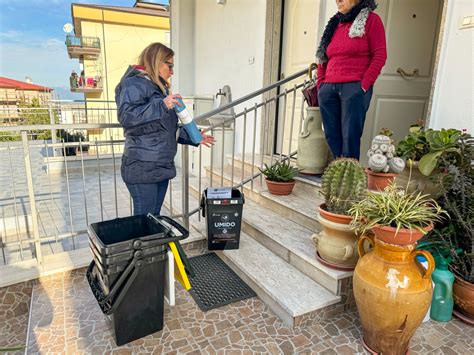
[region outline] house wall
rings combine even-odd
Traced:
[[[168,46],[170,45],[169,18],[146,16],[117,12],[114,18],[105,16],[109,12],[95,9],[89,12],[88,17],[96,20],[81,20],[81,35],[100,38],[101,52],[99,58],[92,60],[84,60],[83,64],[86,77],[94,77],[98,75],[102,77],[103,92],[99,93],[86,93],[85,97],[88,101],[86,110],[88,123],[117,123],[115,102],[115,88],[129,65],[137,64],[139,55],[145,47],[154,42],[161,42]],[[89,140],[100,140],[113,138],[118,139],[123,139],[123,129],[107,129],[89,130],[88,135]],[[91,15],[97,15],[98,11],[103,13],[104,22],[98,20],[101,16],[96,19]],[[103,146],[101,153],[110,153],[107,146]],[[91,102],[91,100],[98,100],[106,102]],[[81,70],[75,70],[79,74]],[[114,23],[107,22],[108,19]]]
[[[435,129],[448,128],[467,129],[469,133],[474,134],[474,28],[460,29],[462,18],[474,15],[474,5],[472,0],[448,0],[447,4],[446,19],[444,26],[444,32],[441,42],[441,49],[437,72],[430,118],[428,126]]]
[[[233,100],[237,99],[263,87],[264,65],[266,1],[244,0],[228,1],[223,5],[217,4],[215,0],[171,0],[171,10],[172,48],[177,51],[177,64],[176,73],[172,83],[175,91],[187,96],[215,95],[225,84],[231,87]],[[236,129],[236,152],[240,151],[242,143],[242,119],[239,119]],[[250,129],[247,135],[247,144],[249,149],[252,139]],[[252,107],[255,102],[261,102],[260,96],[245,106]],[[244,107],[237,107],[236,112],[240,111]],[[257,140],[256,147],[260,146]]]

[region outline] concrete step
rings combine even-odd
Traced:
[[[238,250],[219,251],[217,253],[257,294],[263,302],[267,305],[290,327],[309,325],[325,312],[327,308],[340,302],[341,298],[333,294],[321,286],[263,246],[245,233],[241,233],[240,246]]]
[[[228,264],[254,289],[262,300],[289,326],[295,326],[305,324],[319,318],[319,313],[323,314],[328,307],[334,304],[339,311],[344,308],[340,303],[341,296],[337,294],[340,288],[340,281],[345,277],[349,277],[351,273],[345,273],[328,269],[316,261],[310,238],[312,231],[300,226],[293,222],[286,220],[260,206],[254,202],[246,200],[242,223],[241,241],[239,250],[233,250],[218,252],[219,256]],[[205,238],[206,234],[205,219],[195,214],[190,217],[190,228],[201,233]],[[197,179],[190,179],[190,208],[197,206],[199,202],[198,198]],[[180,201],[182,194],[176,187],[173,191],[173,197],[174,201]],[[267,226],[269,220],[279,220],[285,227],[279,225]],[[181,205],[175,207],[175,213],[180,213]],[[203,180],[201,186],[207,186],[207,180]]]
[[[261,191],[262,195],[268,194],[270,199],[276,198],[271,209],[261,204],[266,202],[266,198],[260,199],[259,204],[247,198],[243,209],[242,230],[284,260],[336,295],[341,294],[341,281],[352,276],[352,272],[347,272],[330,269],[317,261],[315,254],[315,248],[311,239],[312,234],[320,231],[319,224],[316,220],[316,210],[314,209],[304,217],[311,221],[311,227],[306,226],[299,221],[302,217],[298,209],[311,210],[307,205],[313,205],[313,199],[300,200],[299,195],[305,196],[310,194],[307,190],[313,187],[302,185],[296,192],[296,200],[293,195],[283,196],[276,196]],[[194,198],[198,198],[197,180],[190,179],[190,190]],[[209,179],[205,178],[201,183],[202,186],[207,186]],[[279,214],[275,209],[275,205],[281,210]],[[197,202],[190,203],[193,207]],[[201,228],[205,232],[205,225]],[[298,182],[295,187],[299,186]]]
[[[261,167],[262,161],[261,155],[256,154],[254,159],[253,170],[252,169],[252,154],[245,154],[245,157],[243,165],[246,172],[259,172],[258,168]],[[317,187],[321,187],[321,181],[320,179],[321,175],[314,176],[302,174],[297,175],[294,179]],[[242,169],[242,154],[234,154],[234,165]],[[266,155],[263,159],[263,163],[271,164],[270,156]],[[232,155],[227,155],[228,164],[232,164]],[[296,159],[292,157],[291,161],[293,165],[297,166]],[[280,158],[279,155],[275,155],[273,159],[273,163]]]
[[[306,227],[311,230],[320,230],[321,228],[320,224],[317,219],[318,213],[318,208],[324,201],[319,188],[301,181],[297,181],[291,194],[286,196],[281,196],[270,194],[267,189],[260,192],[259,204],[264,207],[276,213]]]
[[[275,254],[336,295],[341,294],[341,280],[352,277],[352,272],[334,270],[327,267],[320,263],[316,258],[316,250],[311,238],[312,234],[320,230],[309,229],[295,222],[290,218],[286,218],[266,208],[259,205],[252,201],[247,201],[243,211],[243,230],[253,238]]]
[[[297,181],[292,193],[286,196],[282,196],[274,195],[269,193],[264,179],[257,178],[253,180],[253,188],[250,182],[244,185],[244,193],[247,200],[252,200],[271,210],[300,224],[312,230],[319,230],[321,227],[317,219],[319,205],[323,203],[324,201],[320,192],[320,188],[312,184],[307,183],[307,181]],[[214,186],[232,186],[232,166],[225,166],[223,170],[221,169],[212,172],[212,182]],[[241,180],[242,172],[239,168],[234,167],[233,172],[234,177],[233,181],[234,185],[238,180]],[[207,178],[206,182],[207,186],[211,186],[210,178],[211,174],[207,169]],[[244,178],[250,177],[252,173],[244,172]],[[203,180],[202,186],[205,185]]]

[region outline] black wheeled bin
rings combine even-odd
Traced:
[[[175,221],[165,216],[153,216],[149,214],[115,219],[91,224],[88,229],[90,247],[93,259],[87,270],[86,276],[92,291],[103,313],[110,316],[116,343],[119,346],[161,330],[163,326],[165,268],[167,257],[167,244],[171,241],[178,241],[184,239],[189,235],[188,231]]]
[[[202,216],[206,218],[208,245],[209,250],[239,249],[242,213],[243,205],[245,202],[244,196],[239,189],[232,188],[230,198],[208,198],[207,193],[208,189],[203,190],[201,201]]]

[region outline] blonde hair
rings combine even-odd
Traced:
[[[174,56],[174,51],[161,43],[156,42],[149,45],[142,51],[139,57],[138,65],[144,66],[146,71],[154,83],[159,86],[163,93],[166,93],[170,86],[170,84],[162,78],[160,77],[159,70],[163,64]]]

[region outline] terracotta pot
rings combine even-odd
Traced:
[[[474,321],[474,284],[466,281],[461,278],[455,274],[455,281],[453,287],[453,296],[456,308],[462,313]]]
[[[318,219],[324,230],[319,233],[313,234],[312,238],[320,258],[336,266],[347,267],[353,267],[356,265],[358,258],[357,247],[358,237],[353,227],[347,223],[340,223],[329,220],[324,217],[324,214],[319,214]]]
[[[429,252],[415,249],[415,244],[404,246],[392,245],[375,238],[374,250],[366,254],[363,247],[364,241],[374,244],[368,237],[363,236],[359,239],[358,248],[360,258],[355,269],[353,279],[354,294],[363,329],[363,338],[368,347],[375,352],[387,355],[405,354],[408,349],[409,341],[422,321],[431,303],[432,293],[431,275],[435,266],[434,259]],[[428,270],[424,269],[416,260],[416,255],[423,255],[428,261]]]
[[[352,216],[343,215],[330,212],[328,212],[326,208],[326,204],[321,204],[319,207],[319,215],[323,217],[323,218],[332,222],[343,224],[350,224],[352,220]]]
[[[365,171],[368,177],[368,189],[377,191],[381,191],[385,189],[395,178],[398,174],[394,173],[377,173],[373,172],[368,168],[366,168]]]
[[[409,245],[414,244],[425,235],[417,229],[401,229],[396,233],[396,228],[387,226],[374,226],[372,230],[376,237],[380,240],[390,244],[401,245]],[[422,229],[426,232],[431,231],[432,226],[428,226]]]
[[[293,180],[289,182],[276,182],[265,179],[269,191],[271,194],[280,195],[287,195],[291,194],[292,191],[296,182],[297,181]]]

